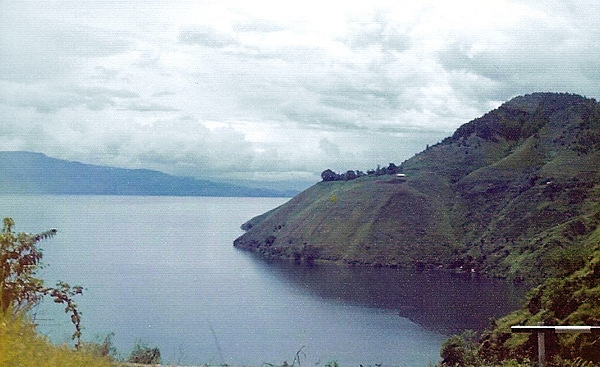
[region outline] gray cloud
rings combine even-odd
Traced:
[[[34,86],[27,84],[13,84],[9,90],[4,88],[0,89],[0,94],[8,104],[26,108],[32,108],[43,114],[53,113],[61,109],[77,108],[82,106],[92,110],[101,110],[117,106],[120,100],[136,99],[138,96],[135,92],[123,89],[116,90],[102,87],[76,87],[68,89],[59,87],[53,89],[49,86]]]
[[[178,111],[178,109],[168,106],[152,102],[135,101],[128,104],[125,109],[132,111],[145,112],[156,112],[160,111],[165,112]]]
[[[130,99],[140,97],[137,93],[123,88],[119,89],[113,89],[102,87],[95,86],[96,87],[80,87],[74,90],[84,96],[92,98],[94,97],[101,96],[112,98]]]
[[[395,29],[394,24],[386,19],[384,14],[377,12],[372,19],[358,23],[351,23],[350,30],[348,34],[340,40],[352,48],[363,49],[367,49],[370,47],[378,47],[381,51],[388,52],[392,51],[401,52],[407,50],[411,45],[411,41],[408,35],[397,29]]]
[[[18,9],[14,9],[5,3],[2,10],[6,12],[0,25],[0,79],[21,82],[36,82],[42,80],[58,80],[78,69],[78,58],[104,57],[122,53],[133,47],[133,44],[119,33],[87,26],[81,23],[75,24],[66,22],[58,24],[46,21],[42,14],[32,13],[24,14]]]
[[[480,37],[462,37],[446,45],[439,51],[438,60],[448,71],[459,71],[464,75],[469,75],[472,81],[486,81],[481,86],[484,97],[502,99],[506,97],[538,90],[551,91],[567,91],[585,94],[596,94],[594,86],[600,81],[597,67],[590,65],[597,65],[597,61],[593,59],[592,52],[600,51],[599,32],[597,27],[588,27],[578,21],[583,14],[578,11],[573,19],[569,13],[577,9],[572,7],[565,13],[555,12],[542,15],[534,12],[521,18],[519,22],[505,28],[497,30],[493,38],[487,39]],[[600,10],[597,5],[589,5]],[[556,5],[562,10],[562,6]]]
[[[338,146],[330,141],[329,139],[325,138],[324,138],[319,141],[319,147],[327,156],[332,157],[339,157],[340,155],[340,150]]]
[[[280,24],[275,21],[266,19],[246,19],[241,21],[237,21],[232,24],[232,29],[237,32],[255,32],[262,33],[279,32],[283,31],[287,29],[284,25]]]
[[[348,2],[334,10],[315,3],[275,7],[265,3],[177,2],[0,2],[0,149],[35,150],[66,159],[136,168],[145,167],[191,176],[224,179],[289,179],[293,177],[316,179],[323,169],[366,169],[393,161],[398,163],[452,133],[459,125],[477,117],[515,95],[541,91],[568,91],[598,98],[600,37],[597,21],[600,6],[595,3],[537,2],[451,3],[433,0],[420,3],[396,2]]]
[[[208,27],[196,26],[196,27],[182,31],[179,36],[179,41],[185,44],[199,45],[214,48],[220,48],[228,46],[237,45],[239,42],[233,37],[229,35]]]

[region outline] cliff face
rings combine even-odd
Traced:
[[[568,94],[539,93],[515,98],[483,116],[462,126],[450,137],[407,160],[400,167],[406,178],[391,176],[363,177],[350,181],[321,182],[301,193],[279,208],[252,219],[242,226],[247,232],[235,241],[235,246],[257,252],[268,258],[288,258],[306,262],[325,260],[349,264],[413,267],[442,267],[517,279],[537,280],[566,271],[580,263],[592,250],[583,239],[595,230],[600,220],[598,209],[600,186],[600,105],[594,100]]]

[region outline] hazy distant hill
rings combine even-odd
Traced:
[[[247,232],[235,241],[235,246],[258,252],[268,258],[289,258],[307,262],[325,260],[358,265],[449,268],[522,280],[538,280],[576,268],[594,250],[584,241],[596,228],[600,220],[600,106],[595,100],[568,94],[538,93],[515,98],[483,116],[462,126],[450,137],[407,160],[400,167],[406,178],[391,176],[363,177],[350,181],[321,182],[301,193],[281,207],[252,219],[242,226]]]
[[[141,169],[125,169],[85,164],[52,158],[40,153],[24,152],[0,152],[0,194],[59,194],[82,195],[154,195],[177,196],[217,196],[254,197],[289,196],[289,193],[266,189],[251,188],[169,175],[161,172]]]

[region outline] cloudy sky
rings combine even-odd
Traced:
[[[460,125],[479,116],[515,96],[538,91],[565,91],[600,98],[600,4],[594,1],[308,1],[1,1],[0,9],[0,150],[29,150],[68,160],[130,168],[149,168],[180,175],[223,180],[233,179],[317,181],[322,170],[368,169],[391,162],[399,163],[452,133]]]

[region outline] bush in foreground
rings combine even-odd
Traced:
[[[11,314],[15,315],[26,312],[39,303],[44,296],[49,296],[53,298],[55,303],[59,303],[65,305],[65,312],[71,314],[71,321],[76,329],[71,338],[75,341],[75,349],[81,347],[81,315],[72,297],[82,294],[83,289],[80,285],[72,287],[64,282],[58,282],[55,287],[45,287],[43,279],[38,277],[37,272],[41,266],[43,254],[41,249],[37,246],[38,242],[53,237],[57,232],[56,228],[39,234],[17,233],[13,231],[15,224],[12,218],[3,219],[3,227],[0,233],[0,312],[4,315]]]
[[[160,350],[157,348],[151,348],[141,342],[137,342],[132,351],[126,362],[132,363],[145,364],[161,364],[161,359]]]

